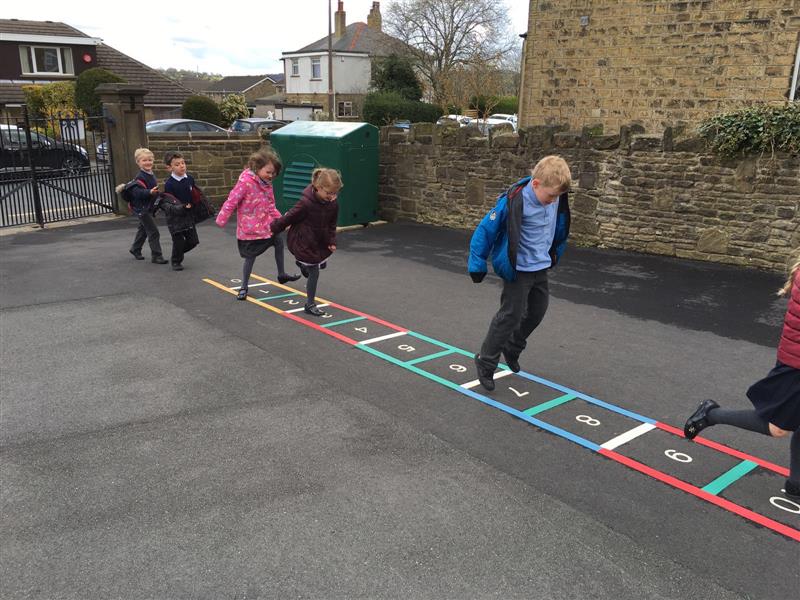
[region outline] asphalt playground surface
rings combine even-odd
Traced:
[[[783,477],[774,470],[788,466],[788,442],[724,427],[707,429],[704,438],[745,454],[739,457],[676,436],[651,422],[679,428],[701,399],[711,397],[727,407],[749,408],[745,390],[772,367],[786,303],[774,297],[782,276],[739,268],[572,246],[550,278],[550,308],[520,361],[525,375],[498,378],[498,394],[486,395],[465,383],[475,378],[469,353],[477,350],[499,301],[500,283],[494,275],[477,285],[464,273],[469,233],[412,224],[393,224],[343,231],[317,291],[340,325],[287,317],[301,296],[260,279],[263,301],[237,302],[231,292],[241,274],[233,223],[222,231],[211,223],[199,226],[200,246],[185,258],[183,272],[131,258],[127,251],[136,226],[131,218],[0,236],[0,598],[453,598],[794,598],[800,588],[800,543],[785,532],[800,531],[800,515],[780,500]],[[642,473],[594,447],[614,437],[617,451],[655,470]],[[254,266],[257,277],[277,279],[271,249]],[[686,489],[713,488],[719,504]],[[164,254],[170,253],[169,234],[159,219]],[[641,434],[623,442],[617,436],[638,426]]]

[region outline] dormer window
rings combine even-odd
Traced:
[[[72,49],[68,47],[40,46],[19,46],[20,59],[23,75],[75,75],[72,53]]]

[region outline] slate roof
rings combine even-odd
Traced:
[[[342,52],[359,52],[366,53],[372,56],[387,56],[393,53],[400,54],[408,53],[409,47],[402,41],[387,34],[369,27],[366,23],[356,22],[346,26],[344,33],[341,37],[332,41],[332,50]],[[283,52],[283,54],[299,54],[313,52],[326,52],[328,48],[328,35],[298,50],[291,52]]]
[[[242,92],[252,87],[265,79],[269,78],[275,83],[279,84],[283,82],[284,74],[268,74],[248,76],[233,76],[223,77],[222,79],[212,83],[205,91],[210,92]]]
[[[194,92],[157,71],[105,44],[101,43],[96,46],[96,66],[113,72],[126,79],[127,83],[137,84],[147,89],[148,93],[144,98],[144,105],[180,105]],[[48,21],[26,21],[14,19],[0,19],[0,32],[5,33],[81,37],[92,39],[84,33],[64,23]],[[0,82],[0,103],[13,104],[24,101],[24,96],[21,91],[21,86],[36,83],[50,83],[46,80],[19,80]]]
[[[195,92],[202,92],[208,89],[214,82],[214,81],[207,79],[203,79],[196,77],[182,77],[177,81],[183,86]]]

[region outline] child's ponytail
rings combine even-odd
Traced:
[[[791,290],[795,276],[800,269],[800,254],[798,254],[794,263],[790,269],[790,273],[788,278],[784,285],[777,293],[778,296],[783,296],[788,294]]]

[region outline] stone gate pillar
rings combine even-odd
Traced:
[[[133,158],[134,150],[147,145],[143,99],[149,90],[133,84],[106,83],[97,86],[96,91],[103,104],[103,115],[106,121],[106,131],[111,144],[113,181],[115,185],[128,182],[135,176],[138,170]],[[128,215],[128,205],[117,194],[114,211],[118,214]]]

